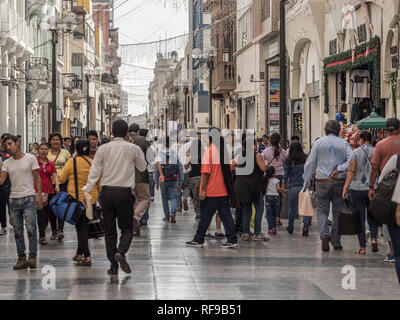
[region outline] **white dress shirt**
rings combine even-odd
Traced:
[[[121,138],[115,138],[114,140],[99,147],[95,155],[90,171],[87,183],[83,190],[90,193],[93,189],[101,175],[101,186],[121,187],[125,187],[133,189],[135,186],[135,167],[141,172],[145,171],[147,166],[142,150],[136,145],[128,142]]]

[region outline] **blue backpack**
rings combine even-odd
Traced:
[[[174,181],[178,179],[179,173],[178,163],[173,164],[169,163],[170,159],[170,155],[168,154],[166,154],[166,163],[161,165],[162,171],[166,181]]]
[[[54,196],[50,202],[50,207],[54,214],[59,218],[73,225],[76,225],[85,213],[85,207],[79,201],[78,186],[77,179],[77,175],[76,156],[73,159],[74,172],[75,188],[76,199],[75,199],[65,192],[61,192]]]

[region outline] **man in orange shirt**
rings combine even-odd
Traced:
[[[235,199],[232,177],[230,173],[230,165],[224,163],[224,155],[227,153],[219,151],[226,151],[225,145],[218,129],[212,128],[209,133],[209,147],[203,155],[201,171],[202,175],[199,195],[201,200],[200,207],[200,219],[196,233],[192,241],[186,242],[186,245],[192,247],[202,247],[204,242],[204,237],[214,215],[217,210],[224,226],[228,241],[221,247],[230,248],[238,247],[238,242],[233,218],[230,209],[230,200]],[[221,150],[218,148],[225,148]]]

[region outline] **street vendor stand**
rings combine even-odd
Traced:
[[[376,113],[374,109],[373,109],[370,115],[366,118],[357,122],[357,126],[361,131],[366,130],[370,131],[374,139],[378,139],[381,140],[385,138],[386,136],[386,118],[384,118],[380,116]]]

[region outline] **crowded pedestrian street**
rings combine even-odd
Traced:
[[[320,251],[320,242],[316,225],[312,225],[309,237],[305,238],[300,235],[301,225],[297,220],[294,234],[288,234],[282,226],[276,236],[269,241],[240,242],[238,249],[222,249],[223,240],[206,240],[204,248],[186,248],[184,242],[191,238],[196,228],[193,206],[189,204],[189,212],[177,213],[176,224],[164,222],[159,191],[151,205],[149,224],[141,227],[141,235],[133,239],[127,258],[132,268],[131,275],[120,272],[118,276],[110,277],[105,273],[109,264],[105,255],[104,239],[89,241],[93,262],[91,268],[81,268],[75,265],[71,258],[76,250],[76,242],[75,230],[70,226],[65,229],[65,237],[62,242],[52,240],[38,252],[38,268],[34,270],[24,270],[16,272],[12,269],[15,246],[12,232],[5,238],[0,239],[0,280],[1,286],[0,299],[46,300],[51,299],[70,299],[74,300],[91,299],[110,300],[114,299],[207,300],[221,299],[226,300],[248,300],[300,299],[310,300],[399,299],[400,293],[393,264],[383,263],[384,251],[377,254],[370,254],[370,247],[367,248],[368,256],[355,255],[354,251],[357,246],[356,237],[343,237],[343,251],[326,253]],[[356,270],[356,288],[352,290],[344,290],[341,283],[346,274],[342,274],[343,267],[351,265]],[[49,265],[55,267],[55,290],[49,290],[42,287],[42,282],[45,275],[41,270]],[[215,230],[214,222],[211,227],[211,233]]]

